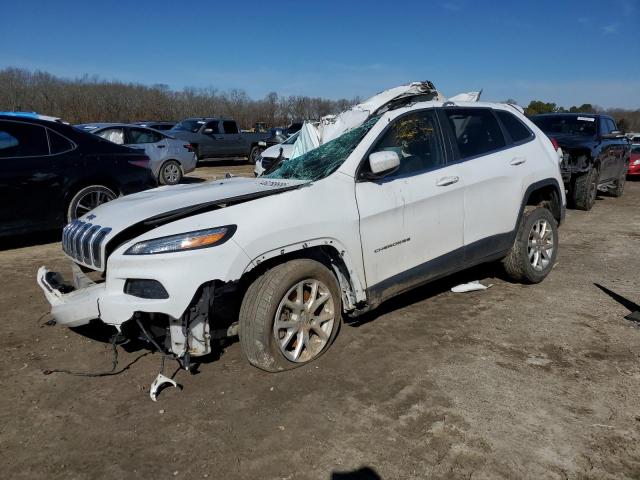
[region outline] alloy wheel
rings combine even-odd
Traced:
[[[315,279],[307,279],[299,282],[290,288],[282,299],[276,311],[273,329],[274,336],[281,353],[290,361],[298,363],[308,362],[320,354],[329,341],[336,324],[335,317],[334,300],[330,290],[323,282]]]
[[[553,227],[546,219],[540,219],[535,222],[532,227],[529,234],[528,245],[527,251],[529,260],[535,271],[543,271],[547,269],[553,257],[554,242],[553,239]]]

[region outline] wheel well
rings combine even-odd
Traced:
[[[236,291],[241,299],[250,285],[261,275],[268,270],[276,266],[295,259],[309,259],[317,261],[325,266],[335,275],[340,288],[343,293],[343,305],[346,306],[354,303],[351,299],[353,290],[353,286],[348,269],[340,253],[334,246],[326,245],[321,245],[301,249],[270,258],[261,262],[254,268],[245,273],[236,285]]]
[[[101,185],[106,187],[112,190],[117,195],[121,195],[122,193],[116,182],[115,182],[110,179],[97,177],[95,178],[83,179],[72,185],[67,189],[65,197],[65,208],[67,208],[70,202],[74,195],[84,188],[93,185]]]
[[[561,220],[562,212],[561,201],[561,197],[560,193],[555,185],[547,185],[536,189],[531,192],[528,197],[525,206],[541,206],[547,208],[558,222],[558,224]]]

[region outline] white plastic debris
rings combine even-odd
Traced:
[[[178,389],[178,384],[173,380],[167,377],[160,372],[152,384],[150,390],[150,397],[154,402],[157,401],[157,395],[161,386],[165,384],[169,384]]]
[[[455,293],[463,293],[467,292],[485,290],[493,286],[493,283],[486,286],[482,284],[477,280],[467,283],[458,285],[451,288],[451,291]]]

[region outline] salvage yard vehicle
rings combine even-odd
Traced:
[[[628,175],[635,176],[640,175],[640,144],[635,144],[631,146],[631,148]]]
[[[195,149],[198,161],[206,158],[245,157],[254,164],[262,148],[258,143],[264,141],[273,135],[269,132],[260,133],[240,132],[237,123],[231,119],[199,118],[189,118],[178,123],[168,133],[176,138],[188,141]]]
[[[616,198],[622,196],[629,164],[629,142],[623,133],[619,131],[613,118],[603,114],[559,113],[532,115],[531,120],[559,146],[564,154],[561,164],[562,177],[568,192],[569,205],[581,210],[590,210],[595,202],[598,190],[605,191]]]
[[[255,163],[254,174],[256,177],[262,175],[276,164],[282,161],[289,159],[293,151],[293,148],[299,134],[296,132],[281,143],[275,144],[268,147],[261,151]]]
[[[176,121],[140,121],[132,123],[136,125],[149,128],[160,131],[166,131],[172,129],[176,125]]]
[[[174,185],[179,183],[185,174],[196,169],[196,160],[193,146],[182,140],[176,139],[162,132],[148,128],[133,125],[121,124],[95,124],[76,126],[119,145],[143,149],[150,159],[149,168],[159,183],[165,185]]]
[[[150,159],[145,154],[111,143],[63,123],[31,117],[0,115],[0,236],[57,228],[81,216],[101,204],[117,197],[155,187],[156,183],[146,167]]]
[[[548,137],[517,110],[505,104],[442,102],[434,92],[429,102],[408,98],[373,111],[358,125],[309,152],[281,164],[266,176],[251,179],[235,177],[199,185],[185,185],[139,193],[101,206],[64,229],[62,247],[74,265],[74,285],[66,283],[60,274],[41,266],[36,278],[52,308],[51,313],[59,325],[80,326],[95,319],[115,327],[125,338],[141,338],[188,367],[193,358],[210,353],[211,339],[239,334],[242,350],[251,364],[268,371],[281,371],[305,364],[324,354],[337,336],[344,316],[353,317],[372,309],[388,299],[423,284],[480,263],[501,260],[510,278],[525,283],[540,283],[552,270],[558,251],[558,226],[564,218],[565,199],[556,151]],[[221,312],[234,303],[229,298],[238,300],[239,311],[226,322]],[[101,273],[101,280],[91,280],[80,269]],[[257,202],[265,214],[255,215]]]

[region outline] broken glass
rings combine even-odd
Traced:
[[[300,156],[283,162],[273,171],[263,176],[265,178],[293,179],[302,180],[316,181],[326,177],[334,172],[340,167],[361,141],[369,130],[373,127],[380,117],[378,116],[370,119],[360,126],[351,130],[336,138]]]

